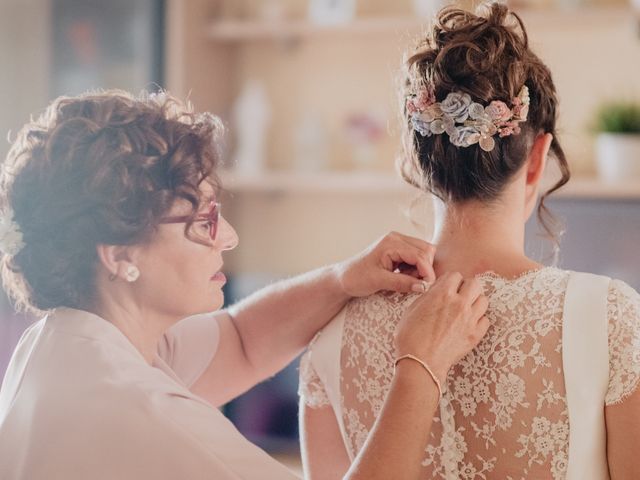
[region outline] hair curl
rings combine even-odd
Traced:
[[[80,308],[94,299],[97,258],[96,246],[100,244],[131,245],[149,241],[160,221],[179,198],[192,205],[190,220],[185,226],[185,235],[191,239],[190,228],[203,200],[200,185],[208,181],[215,189],[218,184],[215,170],[219,162],[218,141],[223,132],[221,122],[212,114],[195,114],[190,104],[185,104],[166,93],[153,94],[143,93],[137,97],[126,92],[113,90],[92,92],[76,97],[61,97],[55,100],[38,119],[24,126],[13,143],[0,173],[0,210],[12,212],[23,235],[25,247],[14,256],[3,255],[1,269],[5,289],[14,300],[17,308],[39,312],[62,306]]]
[[[552,133],[551,151],[560,166],[561,179],[548,191],[542,195],[538,208],[539,220],[549,235],[555,239],[554,221],[544,203],[547,196],[568,182],[570,173],[565,154],[559,142],[556,127],[558,99],[550,71],[538,57],[530,50],[526,30],[519,16],[499,2],[480,6],[476,14],[454,7],[447,7],[440,11],[431,29],[406,62],[406,76],[402,90],[403,120],[403,155],[399,158],[398,167],[404,179],[415,186],[426,189],[446,202],[459,203],[471,200],[491,202],[497,199],[510,179],[523,166],[535,138],[541,133]],[[466,148],[459,148],[453,145],[446,134],[423,137],[412,129],[410,113],[406,110],[406,98],[416,88],[429,86],[435,90],[436,101],[441,101],[452,91],[461,91],[470,95],[474,101],[485,105],[496,99],[509,104],[525,84],[529,88],[531,103],[527,121],[520,124],[522,130],[520,134],[501,138],[495,137],[496,147],[487,153],[476,144]]]

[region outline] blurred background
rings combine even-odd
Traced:
[[[0,157],[4,157],[9,147],[8,137],[58,95],[70,95],[97,88],[120,88],[136,92],[164,88],[193,102],[197,110],[209,110],[220,116],[229,130],[225,142],[225,213],[240,235],[240,247],[228,255],[227,300],[233,302],[269,282],[351,256],[391,229],[431,239],[436,207],[432,199],[403,184],[393,171],[399,144],[397,84],[403,55],[414,45],[433,12],[448,2],[429,0],[123,0],[0,0]],[[551,67],[561,101],[561,136],[575,177],[549,204],[566,229],[558,262],[561,267],[611,275],[640,288],[640,130],[619,121],[620,110],[640,100],[640,0],[522,0],[509,4],[523,16],[534,51]],[[272,452],[297,457],[297,368],[296,364],[224,408],[241,430]],[[16,315],[5,299],[0,327],[0,378],[20,334],[32,319]],[[551,244],[543,239],[535,219],[527,227],[527,251],[546,263],[552,262]],[[556,174],[550,168],[547,181],[551,182]],[[461,7],[472,8],[474,2],[462,2]]]

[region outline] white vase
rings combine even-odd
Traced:
[[[442,8],[449,3],[447,0],[413,0],[413,4],[414,12],[420,17],[426,18],[430,18],[434,16]]]
[[[262,172],[266,166],[267,132],[271,118],[271,108],[268,96],[264,84],[256,80],[249,80],[243,87],[232,108],[232,119],[236,140],[236,149],[234,155],[234,166],[237,171],[247,174],[256,174]]]
[[[596,153],[597,169],[599,177],[606,182],[616,182],[640,178],[640,134],[624,134],[602,133],[598,135],[596,142]]]
[[[356,0],[309,0],[309,6],[308,15],[311,22],[318,25],[335,25],[346,24],[354,19],[356,11]]]

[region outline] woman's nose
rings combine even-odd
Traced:
[[[221,250],[231,250],[237,247],[239,240],[238,236],[235,230],[227,220],[222,216],[220,216],[220,222],[218,234],[215,242]]]

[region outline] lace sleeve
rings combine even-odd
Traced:
[[[300,363],[299,389],[298,392],[301,399],[307,407],[314,408],[318,408],[330,405],[326,391],[322,382],[312,365],[311,358],[312,350],[308,350],[302,357]]]
[[[610,375],[609,387],[606,397],[606,405],[613,405],[623,401],[637,389],[640,378],[640,294],[624,282],[615,279],[610,285],[608,300]]]

